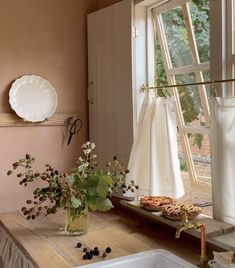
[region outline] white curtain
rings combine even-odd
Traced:
[[[177,132],[175,116],[175,101],[174,97],[162,98],[156,98],[147,92],[141,109],[136,133],[130,157],[128,168],[130,170],[129,177],[133,179],[139,185],[142,192],[152,195],[162,195],[169,196],[173,198],[180,198],[184,193],[184,189],[180,171],[178,156],[177,136]]]
[[[211,138],[212,146],[211,144],[212,156],[212,177],[214,210],[213,213],[214,218],[231,224],[235,224],[235,98],[222,98],[218,97],[211,100]]]

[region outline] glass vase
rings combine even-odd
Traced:
[[[80,208],[67,207],[66,210],[66,218],[65,233],[70,236],[78,236],[85,235],[88,231],[89,227],[89,223],[88,208],[86,205],[85,208]]]

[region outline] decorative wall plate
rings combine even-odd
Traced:
[[[9,93],[9,101],[12,108],[16,113],[20,117],[27,121],[34,122],[44,121],[46,119],[52,116],[54,113],[58,104],[56,91],[48,81],[39,76],[33,75],[25,75],[18,79],[13,83]]]

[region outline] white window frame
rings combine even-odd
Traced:
[[[163,58],[168,81],[169,84],[176,84],[174,77],[174,75],[185,73],[194,72],[198,82],[203,82],[202,70],[210,70],[210,63],[200,63],[200,59],[198,53],[190,14],[189,13],[188,0],[162,1],[138,1],[138,6],[145,6],[146,22],[145,35],[147,59],[145,63],[146,65],[146,84],[155,85],[154,76],[154,67],[153,54],[155,53],[154,48],[154,43],[153,32],[154,34],[152,15],[152,9],[157,6],[157,14],[155,14],[155,19],[157,16],[156,24],[158,35],[161,35],[159,42],[160,42],[161,50],[164,51]],[[189,40],[193,53],[192,57],[193,61],[192,65],[174,68],[172,66],[165,35],[164,34],[163,25],[161,20],[161,16],[157,15],[173,8],[179,5],[183,5],[184,16],[190,18],[186,23]],[[191,183],[200,183],[197,178],[188,137],[187,133],[197,134],[209,134],[209,127],[201,127],[187,126],[185,125],[182,112],[177,88],[173,88],[173,94],[175,95],[177,103],[177,116],[179,133],[187,165]],[[200,91],[200,97],[207,125],[209,125],[210,112],[209,111],[209,106],[207,98],[205,86],[201,86]],[[139,55],[138,51],[137,47],[137,54]],[[138,15],[137,20],[138,22]]]
[[[234,6],[235,5],[234,0],[210,0],[210,10],[211,16],[210,20],[211,28],[216,30],[211,32],[210,36],[211,42],[211,67],[210,72],[211,80],[219,80],[226,79],[235,78],[234,69],[235,58],[234,27],[235,22],[233,13],[235,9]],[[234,89],[230,83],[227,83],[220,86],[219,83],[216,87],[217,92],[224,97],[230,97],[235,95]]]

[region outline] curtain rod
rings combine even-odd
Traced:
[[[220,80],[210,81],[202,82],[192,83],[180,84],[161,86],[150,87],[143,85],[141,88],[141,90],[146,91],[144,90],[155,89],[161,89],[177,87],[191,86],[198,85],[214,84],[223,83],[231,82],[235,82],[235,79],[227,79],[225,80]]]

